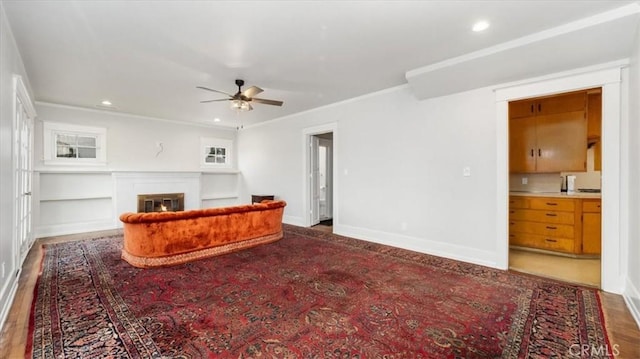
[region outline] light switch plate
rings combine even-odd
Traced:
[[[472,176],[471,175],[471,168],[469,167],[464,167],[463,170],[463,176],[466,177]]]

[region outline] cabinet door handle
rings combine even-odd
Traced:
[[[514,210],[510,210],[509,212],[510,214],[514,214],[516,212]]]
[[[531,157],[534,157],[534,149],[531,149],[530,154]]]
[[[552,226],[546,226],[547,229],[556,230],[557,228],[558,227]]]
[[[551,202],[547,202],[546,205],[551,206],[557,206],[557,203]]]
[[[515,225],[515,222],[509,222],[510,225]]]
[[[515,238],[515,235],[514,234],[510,234],[509,237],[511,238]]]
[[[531,108],[531,113],[534,113],[534,106],[532,103]]]
[[[557,214],[553,213],[546,213],[546,216],[553,217],[557,217]]]
[[[538,157],[541,157],[541,149],[538,149]]]
[[[545,239],[545,241],[555,243],[557,242],[557,240],[551,239],[547,239],[549,238]]]
[[[539,102],[538,107],[538,112],[541,112],[541,105]]]

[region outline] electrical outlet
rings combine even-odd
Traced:
[[[522,177],[522,183],[523,185],[527,185],[528,183],[528,178],[526,177]]]

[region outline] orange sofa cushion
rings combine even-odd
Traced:
[[[283,237],[282,226],[282,218],[286,201],[263,201],[262,203],[227,207],[192,210],[177,212],[125,213],[119,218],[124,224],[124,241],[122,256],[129,263],[138,267],[152,267],[177,264],[205,257],[222,254],[278,240]]]

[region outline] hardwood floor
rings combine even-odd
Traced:
[[[12,306],[0,336],[0,358],[23,358],[27,340],[30,311],[34,288],[40,271],[42,255],[42,244],[70,241],[86,238],[87,234],[74,235],[46,238],[38,240],[26,258],[19,281],[19,286]],[[618,295],[601,292],[602,303],[611,345],[608,353],[619,354],[616,358],[626,358],[635,359],[640,358],[640,331],[626,306],[622,297]],[[120,231],[104,231],[91,234],[108,235],[116,233]]]
[[[333,233],[333,227],[331,226],[321,224],[317,224],[319,225],[312,226],[313,229],[328,233]]]
[[[35,287],[41,268],[41,262],[43,255],[42,245],[46,243],[57,243],[85,239],[88,235],[87,233],[38,239],[31,249],[24,262],[22,271],[19,280],[19,285],[6,321],[0,334],[0,358],[7,358],[14,359],[23,358],[26,347],[29,323],[30,311]],[[110,235],[114,234],[121,233],[121,230],[109,230],[111,231],[92,232],[90,236]]]

